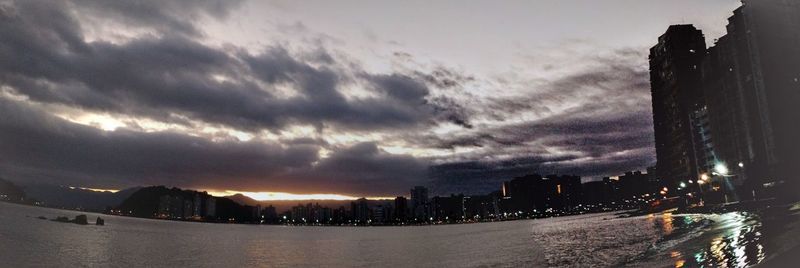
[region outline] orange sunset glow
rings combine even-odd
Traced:
[[[281,201],[304,200],[355,200],[362,197],[358,197],[338,194],[297,194],[281,192],[255,192],[237,191],[225,190],[221,191],[215,190],[203,190],[212,196],[221,197],[229,196],[237,194],[241,194],[258,201]],[[394,199],[394,197],[366,197],[367,199],[374,200],[383,200]]]

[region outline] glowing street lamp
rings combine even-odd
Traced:
[[[719,175],[724,176],[728,174],[729,172],[729,171],[726,165],[722,163],[717,163],[714,168],[714,169]]]

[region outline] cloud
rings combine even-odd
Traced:
[[[353,194],[378,195],[408,187],[425,178],[427,164],[409,156],[389,154],[380,150],[372,143],[358,144],[338,150],[328,158],[319,159],[320,145],[308,140],[282,144],[259,141],[212,141],[179,133],[167,132],[146,133],[123,130],[107,132],[90,127],[76,124],[48,115],[44,111],[21,102],[0,98],[0,112],[5,115],[0,120],[0,158],[0,171],[4,177],[25,178],[61,185],[88,185],[113,188],[157,184],[214,189],[264,190],[298,192],[330,191]]]
[[[427,183],[428,162],[406,155],[400,155],[390,154],[379,149],[375,143],[360,143],[337,151],[314,167],[309,176],[313,177],[328,178],[324,187],[343,188],[358,192],[370,192],[379,189],[385,192],[375,192],[375,194],[402,194],[412,185]]]
[[[438,193],[460,192],[477,193],[497,189],[497,182],[528,173],[566,173],[592,177],[612,175],[654,163],[645,49],[620,49],[602,53],[569,51],[576,65],[546,67],[549,76],[532,79],[517,73],[500,79],[472,74],[443,64],[421,64],[408,52],[395,52],[398,67],[383,73],[366,70],[359,62],[325,42],[313,42],[310,48],[269,39],[258,52],[231,44],[213,45],[205,38],[202,21],[226,19],[239,8],[239,1],[72,1],[0,1],[0,112],[0,173],[6,177],[107,188],[154,184],[250,191],[329,192],[371,195],[400,194],[414,184],[432,185]],[[134,122],[110,132],[62,119],[66,110],[72,115],[115,115]],[[219,139],[203,132],[207,129],[249,134],[253,139]],[[301,21],[278,28],[309,34],[313,32]],[[141,121],[169,126],[156,129]],[[302,128],[314,128],[313,133],[302,132]],[[408,154],[393,153],[399,147]]]
[[[455,121],[465,126],[467,118],[448,112],[455,104],[441,105],[428,101],[430,91],[427,85],[409,76],[398,74],[372,74],[351,65],[341,66],[322,49],[298,56],[281,46],[270,47],[256,55],[240,49],[230,51],[205,45],[195,39],[182,35],[171,35],[168,30],[164,36],[143,35],[120,44],[101,41],[85,42],[79,22],[64,6],[54,8],[34,2],[3,9],[4,22],[0,30],[8,45],[0,47],[0,55],[13,60],[0,62],[1,81],[19,94],[27,96],[33,101],[73,106],[81,109],[138,115],[160,121],[175,122],[176,118],[183,118],[250,131],[279,130],[293,123],[356,129],[404,128],[436,124],[438,120]],[[184,11],[174,18],[159,13],[140,17],[137,12],[147,13],[156,4],[142,1],[141,11],[125,13],[126,19],[154,20],[157,25],[172,25],[151,17],[179,19],[204,10],[221,16],[226,12],[217,10],[217,2],[206,2],[194,11]],[[373,92],[373,96],[364,98],[348,98],[344,93],[345,87],[361,86]],[[118,5],[108,6],[102,2],[89,2],[92,9],[126,8]],[[278,95],[280,88],[289,88],[294,94],[287,98]],[[180,31],[186,27],[170,26]],[[167,11],[174,5],[165,3]],[[25,16],[33,12],[42,16]]]
[[[460,148],[472,149],[433,168],[433,179],[442,192],[455,191],[487,191],[479,189],[496,189],[499,182],[509,178],[535,172],[573,174],[596,179],[600,177],[617,175],[627,170],[642,169],[655,163],[652,118],[650,112],[650,102],[648,78],[646,68],[641,65],[642,53],[627,50],[619,50],[609,56],[586,59],[592,64],[584,70],[544,82],[530,97],[500,98],[490,99],[491,117],[510,118],[521,111],[530,111],[537,116],[514,122],[506,122],[446,137],[432,135],[423,139],[430,142],[427,146],[453,150]],[[532,107],[548,107],[545,109],[536,109]]]
[[[207,17],[218,19],[224,19],[235,9],[241,5],[242,0],[151,0],[125,1],[81,0],[72,0],[75,8],[82,14],[105,20],[110,20],[127,27],[137,27],[151,29],[161,33],[199,36],[204,33],[193,23]]]

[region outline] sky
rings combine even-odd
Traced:
[[[738,0],[470,1],[345,1],[163,0],[115,1],[94,0],[0,1],[0,176],[12,181],[97,189],[117,189],[145,185],[163,185],[230,193],[244,192],[256,196],[334,195],[339,197],[404,195],[413,185],[425,185],[437,194],[461,193],[479,194],[497,190],[501,182],[525,174],[570,174],[593,180],[655,165],[647,51],[670,24],[694,24],[705,32],[708,45],[725,32],[726,19],[739,4]]]

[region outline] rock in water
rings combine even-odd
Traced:
[[[97,217],[96,221],[96,225],[104,225],[104,220],[102,218],[98,217]]]
[[[77,215],[73,221],[75,224],[86,225],[88,224],[88,220],[86,215]]]

